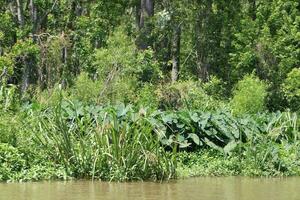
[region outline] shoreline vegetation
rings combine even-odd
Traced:
[[[0,177],[0,181],[27,181],[50,180],[87,179],[110,181],[163,180],[201,176],[300,176],[300,148],[299,120],[296,113],[288,112],[249,114],[235,116],[227,110],[204,111],[184,109],[167,111],[141,109],[137,110],[134,106],[121,104],[117,106],[110,106],[86,105],[79,101],[71,101],[60,97],[53,107],[43,108],[33,104],[24,106],[16,116],[7,112],[1,114]]]
[[[167,180],[197,176],[300,176],[300,0],[196,0],[99,0],[95,1],[79,0],[0,0],[0,182],[52,180],[85,179],[109,181]]]

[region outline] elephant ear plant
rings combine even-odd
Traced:
[[[98,106],[85,106],[78,102],[72,102],[64,101],[55,108],[45,111],[40,123],[40,133],[35,140],[45,148],[55,161],[64,165],[68,175],[74,177],[86,178],[90,177],[105,180],[111,180],[124,181],[129,180],[162,179],[175,177],[175,160],[171,152],[166,152],[163,146],[160,145],[159,137],[155,131],[153,126],[145,116],[138,113],[133,112],[130,106],[108,107],[103,108]]]
[[[169,112],[161,113],[159,117],[156,117],[160,123],[164,127],[163,131],[165,137],[161,139],[161,143],[169,146],[174,146],[175,143],[181,149],[195,150],[201,148],[212,148],[217,150],[225,154],[229,154],[233,150],[235,149],[242,140],[243,135],[243,131],[238,120],[234,119],[230,114],[226,112],[206,113],[199,111],[194,111],[182,110],[184,111],[173,112]]]

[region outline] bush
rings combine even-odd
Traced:
[[[294,111],[299,111],[300,109],[300,68],[294,68],[287,76],[282,86],[282,89],[287,100],[289,104],[289,108]]]
[[[11,110],[15,110],[18,106],[18,98],[17,87],[14,85],[9,85],[3,84],[2,86],[0,81],[0,109],[5,110],[3,111]]]
[[[242,80],[238,82],[234,91],[233,92],[233,98],[232,98],[230,103],[231,107],[233,113],[237,115],[244,114],[253,114],[264,111],[265,109],[265,102],[267,94],[267,85],[252,74],[250,75],[246,75]]]
[[[136,96],[136,90],[138,86],[137,85],[136,79],[134,76],[122,77],[119,76],[109,83],[104,84],[100,93],[99,100],[98,102],[104,104],[111,104],[126,103],[131,103],[135,100]]]
[[[226,91],[224,87],[224,84],[221,79],[217,78],[216,76],[212,76],[209,81],[203,84],[203,88],[208,95],[211,96],[216,99],[225,99],[226,93]]]
[[[11,146],[8,144],[1,144],[0,142],[0,180],[4,180],[15,179],[12,177],[16,175],[16,173],[17,173],[24,169],[26,162],[22,157],[22,154],[16,148]]]
[[[190,81],[186,81],[184,82],[179,82],[171,85],[165,86],[160,88],[156,91],[159,99],[160,107],[165,108],[171,108],[178,109],[183,108],[203,110],[203,111],[208,110],[218,109],[221,102],[214,99],[210,96],[206,94],[202,87],[200,82]]]
[[[36,91],[35,99],[39,105],[40,104],[43,107],[53,106],[57,104],[60,100],[62,96],[67,96],[67,91],[62,89],[60,84],[55,84],[53,88],[44,90],[45,91]]]
[[[29,181],[38,180],[61,179],[66,179],[66,176],[62,167],[49,160],[47,155],[40,149],[36,149],[32,146],[28,146],[24,148],[20,148],[14,147],[8,144],[0,143],[0,181]]]
[[[17,130],[21,128],[19,123],[17,122],[16,117],[8,113],[1,113],[0,111],[0,143],[8,143],[11,145],[16,146],[18,137],[17,136]]]
[[[62,97],[71,98],[69,99],[77,100],[88,103],[94,103],[98,101],[99,100],[99,96],[102,88],[102,83],[101,85],[100,81],[95,81],[91,79],[87,73],[83,72],[76,78],[74,85],[73,86],[69,88],[63,89],[62,88],[61,84],[55,84],[53,88],[49,89],[47,89],[41,92],[37,92],[36,97],[37,101],[42,105],[47,106],[53,106],[57,105],[60,101]]]
[[[136,104],[141,107],[147,107],[153,109],[157,109],[158,107],[158,98],[155,92],[156,87],[151,84],[144,84],[142,88],[138,91],[138,95],[136,100]]]
[[[100,81],[95,80],[97,81],[92,80],[87,73],[83,72],[77,77],[77,78],[74,85],[71,89],[71,98],[74,99],[88,103],[91,103],[96,102],[99,100],[99,96],[102,89],[102,85],[100,82]]]
[[[11,55],[1,56],[0,54],[0,74],[5,74],[7,76],[11,76],[13,73],[14,62],[12,58],[11,59]],[[1,34],[0,37],[1,39]],[[1,79],[0,81],[2,81]]]

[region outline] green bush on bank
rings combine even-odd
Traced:
[[[288,73],[287,77],[284,82],[282,86],[283,91],[287,100],[289,104],[289,107],[294,111],[300,111],[300,70],[299,68],[295,68],[289,73]]]
[[[265,111],[266,106],[265,102],[267,94],[267,85],[252,74],[246,76],[240,81],[238,82],[234,91],[233,92],[233,98],[232,98],[230,103],[233,113],[237,115],[248,114],[256,114],[256,113]]]
[[[66,176],[62,167],[48,160],[47,159],[47,155],[35,152],[32,152],[33,149],[25,149],[14,147],[6,143],[0,143],[0,181],[35,181],[39,180],[62,179],[66,179]]]
[[[300,164],[299,141],[295,144],[291,144],[284,142],[280,144],[270,141],[272,142],[262,142],[258,143],[253,146],[249,143],[245,143],[242,148],[242,151],[237,151],[228,156],[225,156],[216,150],[208,149],[195,152],[180,152],[178,155],[178,159],[177,176],[183,178],[197,176],[234,176],[238,175],[243,176],[300,176]]]

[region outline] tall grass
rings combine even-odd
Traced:
[[[119,181],[132,180],[157,179],[172,178],[175,174],[175,161],[171,153],[166,152],[160,144],[158,135],[154,131],[152,124],[142,115],[132,112],[126,107],[118,108],[84,107],[74,102],[60,104],[53,110],[46,111],[41,119],[40,128],[41,133],[36,137],[36,141],[45,148],[55,161],[64,165],[68,175],[83,178],[88,178],[90,177],[105,180],[115,180]]]

